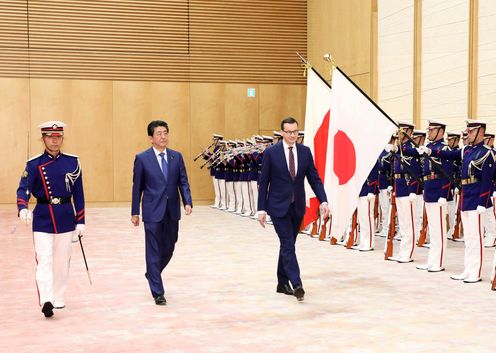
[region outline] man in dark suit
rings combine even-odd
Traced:
[[[186,215],[192,214],[192,199],[183,157],[179,152],[167,148],[169,137],[169,129],[167,123],[163,121],[157,120],[149,123],[147,130],[152,147],[136,155],[134,163],[132,199],[132,216],[131,221],[135,226],[139,226],[140,202],[142,202],[142,210],[145,233],[146,259],[146,275],[152,295],[157,305],[166,305],[166,300],[164,296],[164,290],[161,273],[167,265],[172,257],[175,245],[178,238],[178,225],[181,214],[179,194],[181,195]]]
[[[329,212],[326,196],[322,182],[316,169],[310,149],[306,146],[296,143],[298,136],[298,123],[294,118],[288,117],[281,122],[282,141],[266,149],[264,153],[259,184],[259,194],[258,203],[259,223],[265,228],[266,214],[270,215],[276,232],[280,241],[280,248],[277,273],[278,281],[276,292],[295,296],[299,301],[303,301],[305,293],[300,276],[300,271],[295,251],[295,242],[306,208],[306,201],[304,183],[305,176],[321,204],[321,214],[327,217]]]

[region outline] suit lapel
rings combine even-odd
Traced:
[[[303,151],[304,149],[297,143],[295,144],[297,152],[297,157],[298,165],[296,173],[296,177],[298,177],[298,176],[302,170],[303,166],[302,159],[303,161]]]
[[[291,177],[288,166],[288,162],[287,162],[285,154],[284,145],[282,141],[275,146],[279,149],[278,155],[279,153],[281,162],[283,165],[286,172],[287,177],[291,180]]]
[[[170,180],[171,171],[173,163],[175,163],[174,153],[170,149],[166,148],[167,158],[168,170],[168,183]]]

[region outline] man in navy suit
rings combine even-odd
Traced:
[[[305,176],[321,204],[321,213],[324,217],[328,216],[329,210],[323,185],[316,169],[310,149],[306,146],[296,143],[299,131],[297,122],[293,117],[288,117],[281,122],[282,141],[266,149],[264,153],[259,184],[259,194],[258,203],[259,223],[265,228],[266,214],[270,215],[276,232],[280,241],[280,247],[277,274],[278,279],[277,292],[289,295],[294,295],[298,301],[303,301],[305,293],[300,276],[300,271],[295,251],[295,242],[306,208],[306,201],[304,183]]]
[[[161,273],[167,265],[172,257],[175,245],[178,238],[178,225],[181,215],[179,194],[181,195],[186,215],[192,214],[192,200],[184,161],[181,153],[167,148],[169,137],[169,129],[167,123],[160,120],[156,120],[149,123],[147,130],[152,147],[136,155],[134,163],[132,199],[132,216],[131,221],[135,226],[139,226],[140,202],[142,203],[142,210],[145,233],[146,261],[146,274],[152,295],[157,305],[166,305],[166,300],[164,296],[164,288]]]

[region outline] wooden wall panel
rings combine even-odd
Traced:
[[[30,130],[29,97],[29,80],[25,79],[18,79],[0,78],[0,103],[0,124],[3,128],[3,145],[0,151],[0,161],[2,161],[2,168],[0,168],[0,202],[16,203],[16,191],[27,160],[28,152],[28,135]]]
[[[114,201],[128,201],[131,199],[132,177],[132,170],[135,155],[140,152],[151,146],[147,133],[146,127],[150,120],[152,108],[151,99],[151,83],[147,82],[113,82],[113,126],[114,172]]]
[[[338,66],[346,72],[349,76],[370,73],[371,69],[371,34],[372,2],[368,0],[351,0],[347,1],[335,0],[308,0],[308,57],[311,64],[321,73],[325,70],[323,55],[327,53],[331,53]],[[370,87],[366,92],[371,92]]]
[[[31,139],[33,155],[42,152],[44,148],[38,126],[42,122],[50,120],[60,120],[67,124],[62,151],[78,155],[82,164],[86,189],[86,199],[94,201],[104,201],[112,199],[112,146],[109,142],[112,136],[112,102],[111,97],[112,87],[111,82],[54,80],[34,79],[31,83]]]
[[[226,84],[204,83],[191,83],[190,87],[191,101],[191,133],[192,149],[196,155],[202,147],[208,146],[211,142],[213,133],[219,133],[228,138],[225,128],[226,124],[225,104],[226,96]],[[190,181],[193,197],[196,200],[209,200],[213,199],[213,188],[211,179],[207,168],[200,169],[200,165],[204,163],[199,160],[192,166]]]
[[[182,153],[188,174],[190,178],[191,164],[191,139],[190,104],[189,83],[173,83],[155,82],[151,84],[151,114],[148,120],[163,120],[167,122],[170,130],[169,141],[169,147]]]
[[[0,76],[79,79],[91,79],[182,82],[283,83],[305,84],[305,80],[299,75],[296,51],[306,55],[307,42],[307,0],[171,0],[167,1],[147,0],[115,0],[109,1],[75,0],[8,0],[0,2],[0,63]]]
[[[307,42],[306,24],[307,20],[307,0],[280,0],[276,1],[258,0],[190,0],[190,43],[191,81],[211,82],[295,83],[304,84],[305,80],[299,74],[297,51],[306,56]]]
[[[85,195],[88,200],[101,202],[113,199],[113,148],[111,143],[112,139],[112,116],[113,112],[112,91],[112,83],[107,81],[73,80],[71,84],[70,99],[71,103],[70,124],[71,136],[68,136],[75,154],[79,155],[83,168]]]
[[[259,92],[258,85],[244,84],[226,84],[225,109],[225,123],[226,121],[225,132],[227,137],[235,139],[243,139],[258,134],[259,118],[259,103],[258,94]],[[256,97],[247,97],[247,88],[255,88],[256,92]]]
[[[259,130],[271,131],[270,136],[273,130],[280,130],[280,122],[285,118],[289,116],[293,117],[299,122],[301,126],[304,126],[305,107],[306,95],[306,86],[292,85],[260,85],[260,121]]]
[[[371,74],[369,73],[364,73],[366,74],[354,75],[350,77],[354,83],[358,85],[365,93],[371,94]]]

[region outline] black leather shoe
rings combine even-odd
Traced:
[[[53,310],[54,308],[52,303],[50,302],[45,302],[42,308],[42,312],[46,318],[52,317],[54,314],[53,315]]]
[[[294,295],[298,301],[303,301],[304,299],[305,292],[302,286],[300,285],[296,285],[294,289]]]
[[[163,295],[159,295],[159,296],[154,297],[155,303],[157,305],[166,305],[167,303],[167,302],[164,296]]]
[[[292,289],[289,284],[278,284],[277,287],[276,292],[278,293],[282,293],[288,295],[293,295],[294,293]]]

